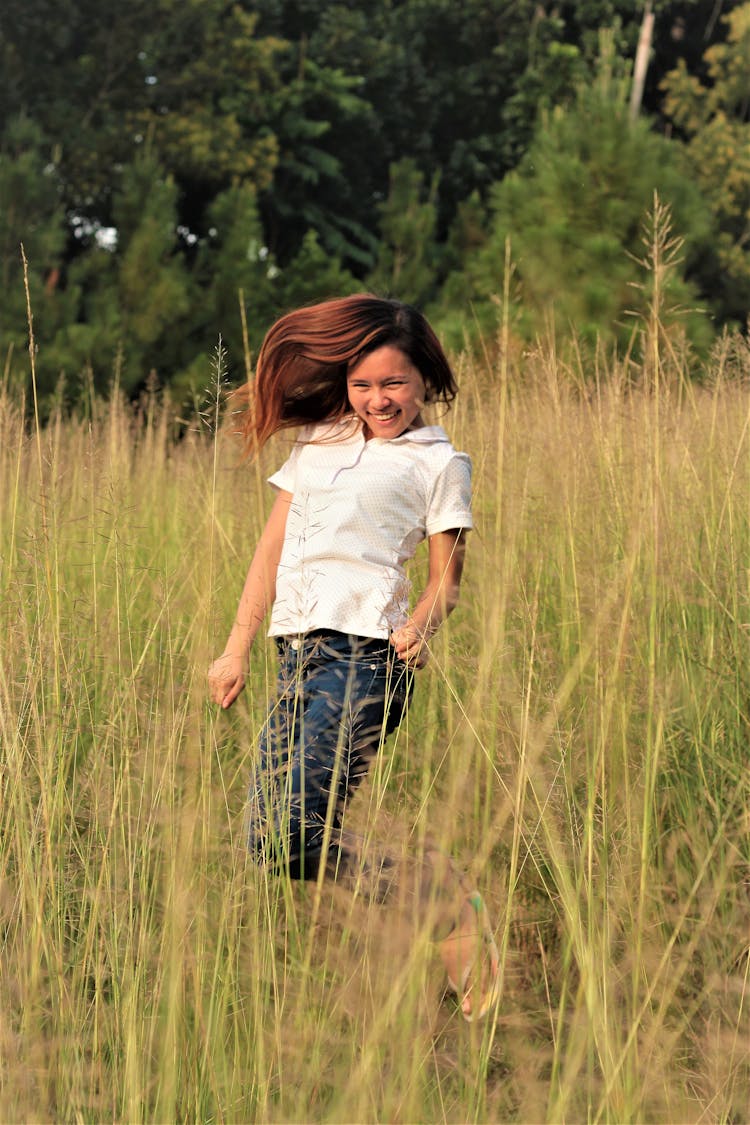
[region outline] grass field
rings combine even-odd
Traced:
[[[503,996],[494,1019],[466,1025],[445,987],[430,936],[408,909],[390,910],[331,885],[293,885],[251,867],[242,848],[242,816],[253,747],[275,672],[270,645],[256,646],[249,688],[233,711],[221,715],[205,702],[205,669],[224,644],[248,561],[270,499],[262,478],[285,452],[278,438],[258,465],[239,465],[236,446],[209,403],[205,422],[174,440],[169,408],[149,399],[136,414],[118,400],[92,402],[85,418],[54,417],[42,428],[23,422],[19,403],[7,389],[0,397],[0,1121],[589,1121],[738,1122],[750,1119],[750,769],[750,352],[739,337],[718,346],[703,385],[686,381],[675,353],[655,348],[641,368],[592,370],[586,382],[543,347],[513,362],[462,366],[460,396],[444,424],[475,464],[476,512],[461,606],[437,639],[406,723],[354,801],[352,824],[414,857],[433,839],[468,871],[490,904],[502,960]]]

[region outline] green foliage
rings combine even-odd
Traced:
[[[362,286],[336,257],[330,254],[323,248],[315,231],[310,229],[305,236],[298,252],[290,263],[283,268],[278,279],[277,311],[283,311],[324,299],[357,291]],[[268,327],[267,321],[263,330]]]
[[[276,40],[255,35],[256,18],[239,6],[220,0],[180,3],[175,0],[130,0],[126,5],[107,0],[8,0],[0,33],[0,54],[9,76],[0,99],[1,114],[28,112],[59,145],[62,176],[70,206],[83,207],[89,217],[108,222],[113,169],[132,160],[137,149],[148,140],[167,170],[182,180],[217,185],[233,174],[248,177],[260,185],[271,182],[277,142],[267,124],[268,94],[278,86],[276,56],[282,45]]]
[[[145,29],[153,25],[155,5],[149,0],[130,0],[126,5],[99,0],[6,0],[0,19],[0,60],[4,77],[0,89],[0,122],[24,113],[34,120],[49,139],[53,137],[67,206],[97,209],[108,195],[113,165],[132,156],[133,136],[125,126],[125,117],[149,97],[138,58]]]
[[[243,303],[250,350],[255,355],[271,321],[288,308],[355,290],[357,284],[351,274],[342,267],[338,259],[323,250],[314,231],[309,231],[293,261],[281,268],[265,243],[254,190],[249,185],[238,185],[219,194],[208,212],[209,229],[199,248],[194,274],[199,290],[191,315],[191,337],[192,363],[174,383],[180,391],[205,384],[205,361],[201,367],[201,358],[209,354],[219,334],[228,354],[228,369],[231,376],[242,377],[245,372],[240,299]]]
[[[172,178],[164,174],[155,158],[145,153],[125,169],[113,203],[113,215],[118,233],[116,250],[106,249],[94,242],[71,269],[70,290],[78,299],[76,322],[62,328],[40,368],[48,390],[59,372],[75,377],[84,367],[91,370],[95,386],[106,388],[115,369],[121,387],[128,393],[138,387],[151,371],[178,371],[181,357],[181,329],[191,305],[191,282],[181,258],[176,252],[177,188]]]
[[[382,0],[255,0],[254,9],[260,13],[259,31],[300,45],[284,59],[283,85],[295,81],[299,68],[312,59],[323,68],[340,70],[359,80],[358,94],[372,109],[366,117],[330,116],[329,146],[339,159],[349,191],[345,197],[324,184],[325,207],[349,214],[363,229],[374,232],[375,204],[387,195],[390,164],[412,157],[428,182],[440,171],[437,235],[442,242],[460,203],[476,190],[483,194],[519,162],[531,139],[539,111],[568,100],[596,57],[600,28],[616,28],[616,48],[625,59],[634,56],[643,6],[634,0],[588,0],[584,3],[540,4],[532,0],[517,0],[510,9],[506,0],[411,0],[406,4]],[[665,10],[663,39],[670,39]],[[286,192],[281,180],[273,188]],[[658,14],[669,5],[656,4]],[[705,28],[697,22],[699,38]]]
[[[728,32],[726,41],[710,47],[704,57],[706,76],[704,81],[688,73],[684,60],[664,78],[665,110],[685,138],[689,174],[700,186],[711,206],[718,223],[717,258],[713,279],[718,309],[723,318],[731,317],[744,322],[750,308],[750,248],[747,243],[750,226],[750,4],[744,3],[724,17]]]
[[[326,207],[345,210],[362,230],[375,234],[378,204],[388,194],[388,170],[392,164],[411,157],[428,182],[440,170],[437,235],[442,240],[460,202],[474,190],[484,190],[516,163],[530,137],[540,97],[553,101],[572,88],[577,66],[577,50],[564,44],[566,23],[529,0],[519,0],[509,20],[506,0],[471,0],[458,6],[448,0],[420,0],[401,5],[382,0],[353,0],[345,5],[331,0],[308,0],[303,5],[285,0],[259,0],[260,29],[300,44],[300,54],[289,57],[285,82],[294,80],[293,60],[313,60],[326,70],[339,69],[359,80],[358,95],[372,109],[360,118],[332,117],[329,141],[340,160],[348,191],[344,196],[324,185]],[[524,94],[516,98],[519,84],[525,80]]]
[[[288,49],[286,53],[295,70],[272,98],[269,109],[269,124],[278,138],[279,150],[278,165],[273,178],[262,198],[268,242],[282,261],[288,261],[294,254],[307,230],[312,228],[319,234],[322,245],[334,255],[344,255],[354,262],[370,264],[374,241],[364,225],[351,216],[350,186],[345,169],[346,150],[342,149],[335,131],[365,132],[372,127],[373,108],[358,95],[362,80],[348,76],[339,67],[323,66],[307,56],[303,42],[298,50]]]
[[[177,234],[177,187],[172,177],[165,174],[154,156],[145,153],[125,169],[112,205],[118,245],[107,249],[92,230],[90,244],[71,267],[64,298],[74,305],[73,314],[49,341],[39,358],[40,387],[49,394],[62,373],[71,384],[83,370],[97,389],[106,389],[115,374],[119,385],[127,394],[139,389],[153,372],[163,381],[168,374],[176,398],[201,392],[208,382],[208,359],[221,336],[230,376],[241,379],[245,373],[245,347],[240,300],[244,309],[250,352],[255,354],[270,322],[288,307],[355,290],[359,285],[338,259],[324,252],[314,231],[310,231],[292,261],[281,269],[264,241],[254,188],[241,183],[219,194],[207,212],[208,228],[191,255],[180,249]]]
[[[438,250],[435,239],[436,213],[435,199],[437,194],[438,176],[434,176],[426,199],[424,199],[424,178],[413,159],[406,158],[390,167],[390,191],[387,199],[380,207],[380,252],[375,270],[369,279],[370,286],[376,291],[390,294],[402,300],[418,305],[425,303],[433,294],[436,282]]]
[[[177,188],[171,176],[163,176],[154,160],[147,157],[133,163],[125,172],[120,192],[116,200],[113,215],[123,248],[119,256],[118,287],[119,306],[123,314],[123,332],[125,339],[146,355],[168,326],[172,328],[189,306],[188,283],[181,261],[175,257],[175,237]]]
[[[692,307],[697,296],[689,275],[711,235],[711,215],[697,188],[685,174],[678,150],[641,120],[629,124],[623,86],[605,67],[594,86],[581,88],[573,107],[557,109],[542,119],[530,149],[517,170],[492,188],[487,242],[469,258],[467,269],[449,278],[441,298],[442,307],[471,306],[481,325],[491,334],[497,321],[496,300],[503,292],[506,240],[510,242],[520,299],[517,328],[526,338],[554,327],[565,336],[573,332],[593,343],[600,338],[626,345],[633,327],[626,313],[644,309],[649,295],[636,287],[642,278],[637,259],[642,256],[643,225],[656,193],[671,208],[674,233],[684,239],[684,264],[671,274],[671,304]],[[687,315],[687,329],[696,342],[704,344],[711,333],[700,314]]]
[[[238,184],[217,195],[207,214],[209,228],[199,246],[195,272],[202,296],[200,307],[193,310],[193,334],[196,356],[209,354],[219,334],[227,350],[232,372],[242,367],[243,343],[239,300],[242,293],[251,340],[257,345],[259,335],[275,310],[273,290],[273,277],[277,268],[264,243],[255,190],[251,186]]]
[[[623,74],[634,54],[643,8],[637,0],[590,0],[549,5],[530,0],[398,0],[128,0],[6,0],[0,13],[0,152],[4,197],[0,228],[5,299],[0,319],[4,350],[22,365],[27,331],[16,246],[25,230],[42,382],[49,390],[62,372],[73,381],[89,363],[100,386],[116,366],[124,386],[135,390],[151,371],[184,387],[201,377],[221,333],[233,373],[244,370],[238,292],[243,293],[252,350],[270,319],[294,301],[368,284],[434,305],[447,273],[453,274],[442,294],[442,316],[456,342],[464,341],[467,299],[473,296],[480,320],[492,320],[506,233],[510,234],[530,308],[523,330],[532,335],[546,321],[550,290],[561,294],[560,323],[573,319],[591,335],[618,318],[634,275],[625,255],[638,251],[637,227],[657,185],[686,240],[687,273],[718,317],[744,320],[750,305],[747,251],[746,35],[741,23],[746,5],[733,5],[726,40],[712,0],[655,3],[657,29],[645,105],[660,111],[659,78],[682,54],[693,68],[707,44],[704,85],[683,70],[667,84],[667,105],[688,144],[689,168],[713,207],[719,230],[711,243],[690,183],[680,193],[672,146],[652,144],[641,175],[625,165],[642,162],[648,143],[628,136],[621,121],[611,128],[625,152],[604,157],[608,121],[592,115],[602,160],[568,159],[561,144],[584,145],[586,107],[566,108],[590,73],[601,27],[609,27]],[[565,137],[563,122],[579,114],[578,136]],[[648,162],[664,165],[657,178],[647,175]],[[144,181],[152,167],[154,200]]]
[[[30,298],[36,315],[36,340],[42,344],[49,340],[64,310],[57,287],[66,239],[65,214],[62,206],[58,168],[50,158],[50,148],[38,126],[28,118],[18,118],[9,123],[0,147],[0,285],[3,291],[0,306],[0,364],[5,365],[22,380],[27,367],[27,319],[21,248],[22,243],[27,260]]]
[[[152,20],[145,32],[139,54],[146,103],[129,115],[130,133],[148,137],[165,167],[183,180],[203,187],[224,185],[235,177],[261,188],[271,184],[278,153],[278,141],[269,122],[269,100],[280,86],[277,73],[278,57],[285,45],[275,38],[256,35],[257,16],[224,0],[204,0],[200,3],[179,3],[174,0],[159,0],[159,19]]]
[[[486,237],[487,218],[486,211],[478,192],[474,191],[468,198],[459,204],[455,218],[450,228],[444,249],[444,264],[449,269],[458,269],[468,256],[484,244]]]

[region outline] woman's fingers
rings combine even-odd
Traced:
[[[425,643],[408,645],[399,651],[397,648],[397,654],[401,660],[411,668],[420,669],[424,667],[428,661],[429,655]]]
[[[392,632],[390,639],[398,657],[410,667],[418,669],[423,668],[429,659],[429,653],[425,639],[412,630],[406,628]]]
[[[208,671],[209,695],[212,702],[221,705],[223,709],[229,708],[242,691],[244,687],[245,679],[243,670],[233,658],[221,657],[211,665]]]
[[[241,678],[233,683],[225,693],[217,702],[220,702],[223,709],[229,708],[241,693],[244,688],[244,677]]]

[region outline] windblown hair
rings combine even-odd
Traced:
[[[456,383],[445,353],[425,317],[412,306],[367,294],[356,294],[297,309],[281,317],[269,330],[259,352],[254,383],[238,391],[238,397],[248,403],[240,424],[247,455],[254,455],[273,434],[285,428],[329,420],[336,421],[351,413],[347,392],[347,371],[372,350],[387,345],[397,347],[406,355],[425,381],[427,402],[440,401],[448,405],[457,393]]]

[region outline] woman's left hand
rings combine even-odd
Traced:
[[[410,668],[419,669],[423,668],[429,660],[429,652],[426,640],[416,627],[411,625],[407,625],[391,632],[390,643],[394,646],[397,656]]]

